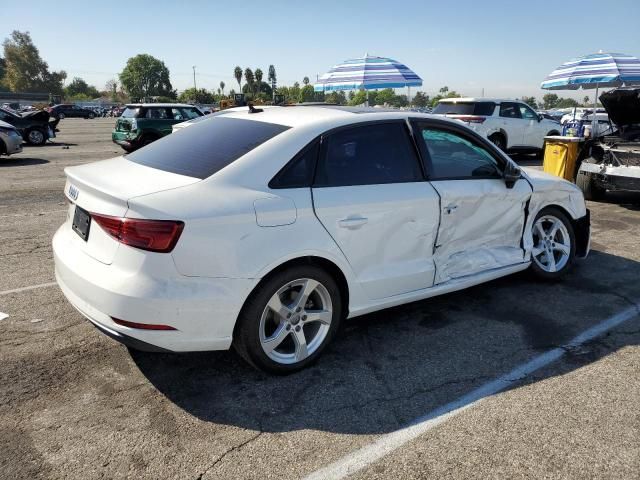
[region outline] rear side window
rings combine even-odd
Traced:
[[[515,103],[505,102],[500,104],[500,117],[509,118],[516,118],[518,119],[522,117],[520,112],[519,105]]]
[[[492,116],[495,109],[495,103],[491,102],[465,102],[461,103],[457,102],[456,103],[450,102],[440,102],[435,108],[432,113],[437,114],[466,115],[471,115]]]
[[[164,137],[126,156],[130,161],[161,170],[202,179],[209,177],[265,142],[290,128],[284,125],[218,116],[220,117],[210,117],[189,127]]]
[[[170,118],[167,112],[167,108],[159,108],[153,107],[147,109],[145,114],[145,118],[152,119],[166,119]]]
[[[417,157],[410,141],[405,123],[384,123],[365,125],[342,130],[327,136],[318,164],[314,186],[321,187],[399,183],[421,181],[422,176]]]
[[[269,187],[274,189],[285,188],[297,188],[310,187],[313,180],[314,171],[319,151],[319,141],[315,141],[304,149],[275,176],[273,180],[269,183]]]

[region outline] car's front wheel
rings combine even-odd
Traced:
[[[342,313],[342,301],[339,289],[334,279],[325,271],[315,266],[296,266],[277,273],[266,280],[248,299],[238,319],[233,346],[243,358],[260,370],[278,374],[288,374],[299,370],[313,363],[332,339],[339,328]]]
[[[42,130],[35,128],[28,131],[27,136],[27,142],[32,145],[39,146],[43,145],[46,141],[46,136]]]
[[[576,241],[572,223],[562,211],[553,207],[548,207],[539,212],[533,224],[532,233],[534,246],[531,253],[532,271],[540,278],[547,280],[554,280],[564,275],[570,268],[574,260]]]
[[[61,120],[65,118],[65,114],[63,113],[59,113],[58,115],[58,119]]]

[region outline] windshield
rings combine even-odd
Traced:
[[[469,115],[478,115],[491,116],[495,108],[495,103],[491,102],[440,102],[434,109],[432,113],[435,114]]]
[[[136,118],[138,113],[139,113],[140,109],[139,107],[127,107],[123,112],[120,117],[127,118]]]
[[[188,128],[181,129],[126,156],[130,161],[161,170],[202,179],[209,177],[265,142],[290,128],[284,125],[219,116],[221,117],[208,117],[206,121],[197,122]]]

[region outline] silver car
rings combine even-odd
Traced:
[[[22,147],[23,139],[15,127],[3,121],[0,121],[0,155],[4,154],[9,155],[22,152]]]

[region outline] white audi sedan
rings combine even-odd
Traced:
[[[65,193],[70,203],[67,220],[53,237],[57,281],[71,304],[102,332],[131,347],[146,350],[182,352],[227,349],[233,346],[249,363],[267,372],[290,373],[313,363],[336,334],[343,319],[461,289],[530,268],[537,277],[554,280],[568,271],[575,259],[588,255],[590,240],[589,214],[581,192],[571,183],[536,171],[523,171],[493,145],[457,121],[411,112],[391,112],[306,105],[254,110],[240,108],[198,122],[126,156],[66,169]]]

